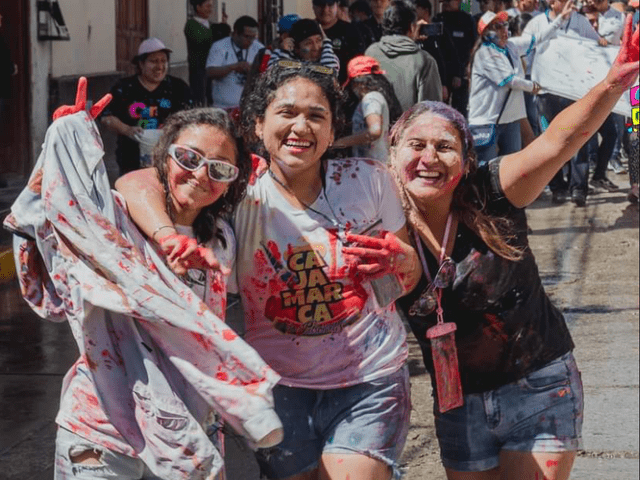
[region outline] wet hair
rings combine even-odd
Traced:
[[[269,157],[262,140],[257,138],[255,131],[257,121],[264,118],[265,112],[274,99],[279,88],[288,83],[299,78],[307,79],[317,85],[323,92],[329,104],[332,116],[332,126],[337,139],[343,131],[345,124],[343,109],[344,95],[334,75],[318,71],[318,65],[303,63],[293,62],[298,68],[293,68],[282,66],[277,63],[258,78],[251,91],[242,96],[240,105],[241,117],[241,128],[243,137],[253,151],[270,161]]]
[[[168,149],[184,131],[192,127],[202,125],[215,127],[229,136],[235,146],[236,154],[236,165],[239,169],[239,175],[237,179],[229,184],[228,191],[214,203],[203,208],[194,221],[192,226],[198,243],[205,243],[215,237],[224,242],[216,224],[217,218],[227,218],[244,195],[251,168],[251,163],[245,150],[243,140],[236,135],[235,129],[228,115],[224,110],[216,108],[195,108],[177,112],[170,115],[165,122],[162,135],[153,150],[153,164],[156,169],[165,194],[167,208],[170,218],[175,221],[175,216],[168,177],[169,168],[168,163],[174,160],[169,158]]]
[[[417,14],[414,6],[411,4],[402,0],[393,0],[384,12],[382,23],[382,31],[383,35],[405,35],[410,31],[412,24],[417,21]]]
[[[386,101],[389,108],[389,122],[391,126],[399,119],[403,112],[400,104],[392,85],[384,75],[380,74],[369,74],[350,78],[349,87],[354,92],[354,87],[359,86],[366,92],[376,91],[382,94]]]
[[[484,212],[487,199],[474,184],[472,179],[478,167],[476,154],[473,145],[473,139],[468,124],[462,115],[452,107],[441,102],[431,101],[424,101],[416,104],[404,113],[392,128],[390,135],[391,168],[401,193],[403,206],[407,219],[411,222],[412,217],[411,213],[412,209],[406,190],[399,180],[398,175],[394,167],[394,151],[401,141],[405,131],[421,116],[426,113],[436,115],[448,121],[457,131],[462,144],[463,163],[464,175],[454,190],[451,210],[463,224],[479,236],[494,253],[508,260],[517,261],[523,259],[524,251],[520,248],[513,245],[509,242],[516,237],[511,221],[503,217],[492,216]]]
[[[243,34],[245,27],[250,28],[259,28],[258,22],[253,18],[249,16],[245,15],[238,18],[234,23],[233,28],[233,32]]]

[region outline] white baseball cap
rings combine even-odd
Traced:
[[[137,55],[133,58],[133,62],[135,62],[143,55],[153,53],[159,51],[163,51],[171,54],[172,50],[166,47],[164,43],[160,39],[153,37],[143,40],[138,49]]]

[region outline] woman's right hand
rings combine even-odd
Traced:
[[[635,82],[638,76],[640,41],[640,28],[636,28],[636,32],[632,32],[632,15],[628,14],[626,20],[624,34],[619,52],[605,79],[605,83],[608,89],[621,94],[632,86]]]
[[[175,274],[180,276],[185,274],[190,269],[198,269],[203,270],[212,269],[217,270],[226,275],[230,275],[230,270],[220,265],[212,249],[198,245],[197,241],[193,238],[177,233],[173,233],[157,239],[163,253],[166,255],[168,265]]]
[[[574,0],[570,0],[565,3],[565,4],[562,10],[559,15],[563,20],[567,20],[571,15],[574,10],[576,10],[575,3],[574,5]]]

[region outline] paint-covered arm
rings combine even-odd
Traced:
[[[131,172],[119,178],[115,184],[116,189],[125,199],[129,213],[138,228],[152,240],[158,243],[166,257],[168,265],[177,275],[184,275],[189,268],[210,268],[219,269],[220,265],[211,249],[201,246],[187,236],[178,234],[170,217],[167,210],[165,194],[155,168],[147,168]]]
[[[638,29],[632,34],[631,15],[626,20],[624,39],[619,53],[605,79],[599,83],[582,98],[561,112],[551,123],[545,132],[523,150],[503,157],[500,167],[500,180],[502,188],[508,200],[517,207],[524,207],[534,201],[555,174],[586,142],[598,130],[613,108],[622,94],[632,86],[638,77],[639,39]]]

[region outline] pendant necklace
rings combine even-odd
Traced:
[[[303,205],[305,209],[315,213],[323,218],[331,224],[331,225],[337,229],[338,235],[343,242],[346,241],[342,238],[342,234],[345,230],[344,226],[340,224],[332,207],[328,200],[323,180],[322,185],[322,193],[325,199],[325,201],[334,218],[332,218],[320,211],[312,207],[297,197],[290,187],[281,181],[275,174],[271,168],[267,169],[272,179]]]

